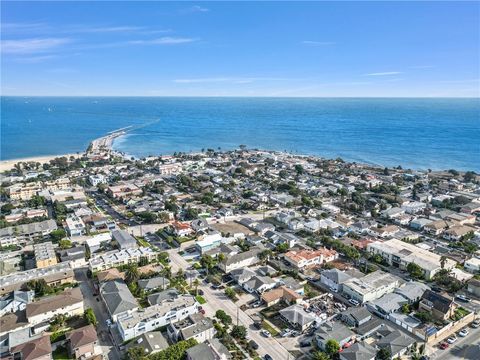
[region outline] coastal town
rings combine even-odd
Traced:
[[[197,153],[181,153],[137,159],[111,150],[113,139],[125,133],[122,129],[92,142],[84,154],[54,158],[47,162],[19,161],[1,175],[0,256],[0,359],[144,359],[195,360],[260,359],[369,360],[408,359],[417,360],[478,359],[480,332],[480,176],[473,172],[418,170],[387,168],[332,159],[253,149],[241,145],[236,150],[203,149]]]

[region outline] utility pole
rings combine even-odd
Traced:
[[[239,308],[237,305],[237,328],[239,324]]]

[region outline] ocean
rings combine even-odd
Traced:
[[[133,131],[115,141],[114,148],[137,157],[195,151],[210,148],[228,150],[243,144],[250,148],[286,151],[298,154],[308,154],[387,166],[421,169],[451,169],[480,171],[480,99],[360,98],[207,98],[155,97],[1,97],[1,160],[80,152],[85,150],[91,140],[121,127],[134,126]]]

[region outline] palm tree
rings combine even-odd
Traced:
[[[447,261],[447,257],[443,255],[442,255],[440,259],[440,264],[442,269],[444,269],[445,265]]]
[[[198,287],[200,284],[200,282],[198,278],[195,278],[194,282],[193,280],[193,284],[195,287],[195,293],[197,297],[198,294]]]
[[[138,266],[135,264],[129,264],[125,273],[125,280],[127,284],[130,284],[135,282],[139,279],[139,275]]]

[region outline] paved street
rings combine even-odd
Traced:
[[[95,299],[100,296],[94,296],[90,282],[86,275],[87,268],[75,269],[75,278],[80,284],[80,288],[84,296],[85,308],[92,308],[96,316],[98,323],[96,327],[100,345],[105,357],[111,360],[117,360],[121,359],[120,355],[116,347],[113,345],[108,328],[105,321],[109,318],[108,313],[102,300],[98,301]]]
[[[447,349],[443,350],[437,348],[436,352],[432,354],[430,358],[433,360],[451,360],[455,359],[472,360],[476,360],[480,359],[480,328],[474,329],[470,327],[467,327],[469,334],[467,337],[462,338],[457,335],[458,340]]]
[[[205,299],[208,301],[207,304],[202,305],[205,310],[207,316],[214,317],[216,310],[223,309],[227,314],[231,316],[234,324],[236,324],[238,315],[238,321],[239,325],[243,325],[248,329],[249,337],[259,345],[258,353],[263,356],[267,353],[272,356],[274,360],[280,360],[293,358],[283,346],[275,338],[266,338],[260,334],[259,330],[255,329],[253,325],[254,321],[234,303],[220,290],[214,290],[202,284],[199,289],[203,290]],[[180,249],[173,249],[168,251],[170,255],[172,270],[174,272],[181,268],[185,270],[191,265],[181,256],[177,253]]]

